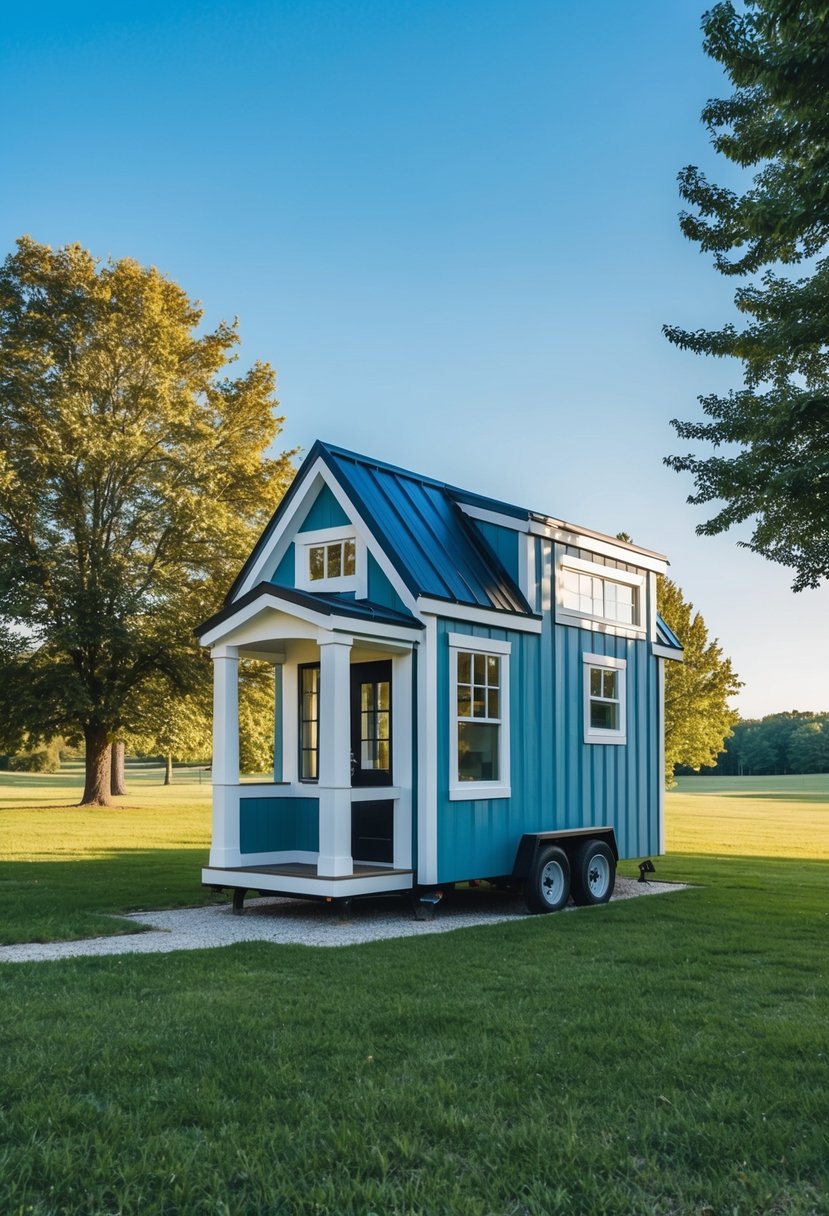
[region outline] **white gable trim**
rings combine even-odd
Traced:
[[[270,581],[279,564],[293,543],[323,484],[329,489],[352,523],[358,540],[372,555],[400,598],[410,611],[416,612],[416,600],[372,534],[371,530],[322,458],[318,457],[304,475],[305,485],[295,496],[285,514],[269,537],[234,595],[235,601],[260,583]]]
[[[327,614],[281,599],[276,586],[273,593],[266,593],[232,613],[201,637],[201,645],[212,648],[232,636],[235,645],[243,645],[247,642],[279,641],[284,637],[302,636],[315,639],[319,632],[347,632],[350,636],[357,635],[368,638],[389,639],[402,644],[418,642],[422,636],[422,629],[353,617],[343,614]],[[253,622],[263,615],[272,618],[273,613],[303,625],[300,633],[282,631],[271,620],[254,627]]]

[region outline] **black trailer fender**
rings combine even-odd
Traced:
[[[512,878],[523,881],[533,872],[539,849],[550,844],[556,844],[566,852],[569,859],[575,849],[587,838],[601,840],[607,844],[613,853],[614,861],[618,861],[619,857],[614,828],[608,826],[582,828],[524,834],[519,843],[512,872]]]

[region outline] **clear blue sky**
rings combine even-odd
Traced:
[[[265,358],[278,369],[286,446],[308,447],[319,437],[610,533],[626,529],[637,542],[669,554],[673,575],[704,615],[746,683],[739,707],[748,716],[787,708],[828,709],[829,591],[790,594],[790,573],[736,548],[734,538],[701,539],[693,531],[703,514],[684,503],[691,484],[662,466],[662,456],[681,449],[668,420],[697,413],[696,394],[738,384],[738,368],[678,353],[660,335],[662,322],[714,326],[731,314],[731,287],[678,232],[676,173],[686,163],[704,164],[727,183],[734,171],[714,161],[697,115],[705,101],[728,87],[702,50],[698,23],[706,0],[593,0],[347,0],[114,4],[78,2],[4,8],[0,38],[1,254],[24,232],[53,245],[77,240],[100,256],[129,256],[158,266],[204,303],[207,324],[238,315],[243,339],[242,361]]]

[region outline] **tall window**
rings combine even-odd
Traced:
[[[607,656],[584,654],[583,658],[584,678],[584,723],[585,743],[597,743],[626,744],[625,700],[626,680],[626,661]]]
[[[452,634],[449,638],[450,650],[450,798],[509,797],[509,746],[508,685],[509,643]]]
[[[317,781],[319,776],[319,703],[320,669],[319,663],[299,666],[299,712],[300,738],[299,775],[301,781]]]

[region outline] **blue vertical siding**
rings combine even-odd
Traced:
[[[371,553],[367,553],[367,597],[369,601],[397,611],[406,612],[408,609],[396,592],[377,562]]]
[[[658,852],[659,759],[659,722],[657,660],[650,654],[650,642],[554,622],[554,563],[551,543],[539,540],[535,551],[543,622],[540,636],[444,620],[438,622],[437,638],[438,652],[438,881],[447,882],[510,873],[522,833],[608,825],[614,828],[621,857],[637,857]],[[449,801],[449,631],[510,641],[511,795],[508,799]],[[584,661],[586,652],[626,660],[626,745],[584,743]]]
[[[292,543],[280,561],[270,581],[279,586],[291,588],[295,587],[295,549]]]
[[[497,555],[501,564],[516,584],[519,583],[519,534],[516,530],[504,527],[486,521],[474,520],[474,525]]]
[[[312,531],[332,527],[347,526],[350,521],[328,486],[323,485],[302,524],[300,531]]]
[[[286,851],[306,851],[317,852],[319,848],[319,798],[249,798],[241,797],[239,806],[240,850],[241,854]]]

